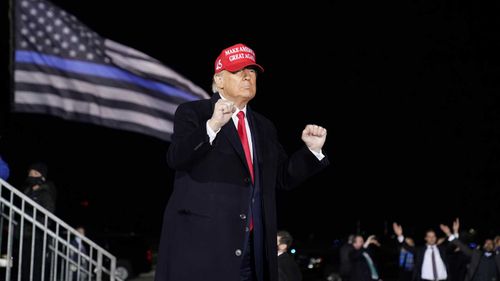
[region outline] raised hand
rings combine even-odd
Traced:
[[[377,240],[375,235],[370,235],[367,239],[365,243],[366,247],[364,248],[368,247],[368,245],[372,244],[380,247],[381,244]]]
[[[208,123],[211,129],[215,132],[219,131],[219,129],[223,126],[231,119],[232,115],[236,110],[236,108],[232,102],[220,99],[215,103],[214,110],[212,116],[208,121]]]
[[[459,229],[460,225],[459,218],[456,218],[453,222],[452,229],[453,227],[453,233],[455,234],[459,233]]]
[[[402,226],[398,224],[395,221],[393,224],[393,230],[396,236],[401,236],[403,235],[403,231]]]
[[[379,247],[381,246],[380,242],[375,238],[372,238],[371,240],[371,244],[372,244]]]
[[[303,131],[302,133],[302,137],[301,137],[304,142],[309,149],[315,152],[321,152],[321,150],[324,144],[326,139],[327,131],[326,129],[320,126],[316,125],[307,125]]]
[[[444,233],[448,236],[450,236],[452,234],[450,229],[449,226],[442,224],[440,224],[440,228],[443,232]]]

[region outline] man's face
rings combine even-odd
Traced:
[[[236,72],[222,71],[220,74],[222,79],[218,85],[222,90],[223,95],[228,99],[235,102],[242,101],[248,102],[255,96],[256,92],[256,85],[257,73],[255,69],[249,68],[245,68]]]
[[[500,247],[500,236],[495,236],[494,241],[495,247]]]
[[[426,233],[425,240],[428,245],[435,245],[437,241],[436,233],[433,231],[427,231]]]
[[[361,236],[356,236],[354,239],[353,244],[352,244],[355,249],[357,250],[361,249],[364,243],[364,238]]]
[[[283,243],[281,243],[281,236],[277,236],[277,249],[278,253],[285,252],[287,251],[287,245]]]
[[[486,239],[484,243],[483,248],[485,251],[489,251],[490,252],[494,250],[495,248],[494,241],[491,239]]]

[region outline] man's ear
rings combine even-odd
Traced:
[[[223,77],[222,73],[218,73],[216,74],[215,74],[213,78],[217,87],[217,88],[222,89],[223,89]]]

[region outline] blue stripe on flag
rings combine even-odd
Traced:
[[[112,66],[108,66],[94,63],[65,59],[50,55],[46,55],[31,51],[24,51],[16,50],[15,58],[16,62],[29,63],[40,65],[44,65],[67,71],[96,76],[118,80],[128,82],[148,89],[155,90],[162,93],[184,99],[189,101],[201,99],[188,92],[183,91],[168,85],[146,79],[135,75]]]

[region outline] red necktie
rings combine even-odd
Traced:
[[[238,134],[243,147],[246,159],[247,164],[249,168],[250,176],[251,174],[252,183],[254,183],[254,173],[250,150],[249,145],[246,128],[245,121],[245,112],[241,111],[237,113],[238,119]],[[249,226],[250,230],[253,230],[253,216],[250,221],[250,225]]]
[[[246,128],[245,121],[244,116],[245,118],[245,114],[243,111],[239,111],[237,115],[239,120],[238,123],[238,134],[240,138],[242,144],[246,159],[247,164],[249,168],[250,176],[251,174],[252,183],[254,183],[254,173],[252,160],[249,145]]]

